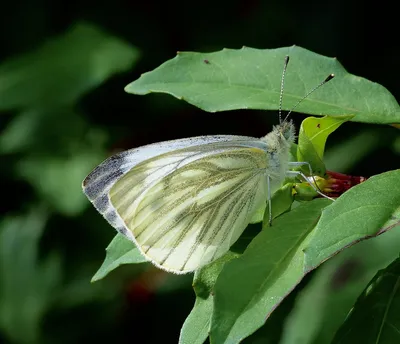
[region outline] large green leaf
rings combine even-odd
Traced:
[[[313,236],[305,249],[305,270],[311,270],[330,257],[334,254],[346,247],[366,238],[378,235],[391,228],[390,226],[384,227],[385,223],[390,220],[400,206],[400,193],[395,191],[400,182],[400,170],[395,170],[372,177],[366,181],[350,189],[328,208],[323,211],[321,218],[316,227]]]
[[[335,344],[359,343],[372,344],[391,344],[400,342],[400,259],[397,259],[385,269],[380,271],[373,279],[364,291],[357,301],[343,325],[339,330],[332,343]]]
[[[270,314],[300,281],[304,275],[304,255],[303,250],[323,208],[332,202],[325,199],[317,199],[310,202],[306,202],[275,220],[272,227],[267,228],[254,238],[242,256],[226,264],[218,278],[215,288],[215,298],[210,337],[212,342],[219,343],[236,343],[251,334],[263,325]]]
[[[195,304],[191,312],[185,321],[181,330],[179,342],[181,344],[201,344],[208,338],[213,308],[213,289],[218,276],[225,263],[240,255],[229,251],[228,253],[210,265],[203,268],[196,272],[194,277],[193,286],[196,296]]]
[[[400,123],[400,108],[396,100],[383,86],[348,73],[336,59],[326,57],[296,46],[282,48],[261,50],[245,47],[239,50],[226,49],[212,53],[203,53],[183,52],[152,71],[144,74],[125,88],[127,92],[141,95],[153,92],[167,93],[184,100],[204,110],[212,112],[237,109],[277,109],[279,105],[280,82],[283,68],[284,55],[290,55],[290,61],[286,77],[283,104],[284,110],[289,110],[311,89],[333,72],[336,77],[311,95],[299,105],[296,111],[310,114],[335,116],[344,115],[355,115],[352,121],[376,123]]]
[[[144,256],[140,253],[135,244],[120,234],[117,234],[110,243],[106,249],[106,257],[102,265],[93,277],[91,281],[94,282],[99,280],[103,278],[112,271],[117,268],[121,265],[128,264],[135,264],[145,262],[147,261]]]
[[[205,299],[197,297],[196,298],[194,306],[190,313],[186,319],[182,327],[179,340],[179,344],[200,344],[204,343],[207,338],[209,334],[209,329],[211,321],[211,317],[213,308],[213,297],[211,296]]]
[[[393,192],[393,185],[397,185],[400,180],[400,170],[385,173],[374,177],[347,192],[331,205],[325,208],[329,201],[321,199],[304,203],[276,220],[272,228],[263,231],[255,238],[241,257],[225,266],[217,281],[215,291],[215,304],[210,337],[217,342],[237,342],[262,326],[271,312],[293,288],[297,285],[304,275],[330,257],[347,247],[361,240],[378,235],[392,228],[388,223],[400,205],[400,195]],[[322,215],[318,223],[321,209]]]
[[[316,245],[312,251],[325,250],[327,246],[329,254],[324,254],[318,258],[318,262],[325,259],[340,247],[345,247],[361,240],[392,229],[392,231],[372,240],[360,244],[345,251],[324,265],[317,272],[316,278],[304,291],[298,299],[298,304],[290,317],[282,340],[282,344],[295,342],[301,344],[330,342],[335,332],[359,294],[378,269],[387,265],[398,253],[398,248],[400,244],[400,205],[396,193],[390,192],[399,180],[398,170],[371,178],[366,184],[360,185],[345,193],[339,200],[323,211],[322,218],[314,231],[315,235],[310,241],[310,245]],[[334,222],[334,218],[346,215],[342,208],[332,213],[328,219],[324,217],[342,203],[346,203],[349,212],[357,212],[357,214],[347,218],[348,222],[347,228],[335,227],[330,227],[331,232],[317,230],[321,223]],[[379,212],[385,213],[382,225],[369,228],[357,225],[357,221],[353,221],[352,217],[368,221],[370,216],[379,218]],[[372,206],[375,202],[384,209],[380,211]],[[372,185],[376,186],[380,190],[376,192]],[[353,237],[353,241],[347,239],[349,235]],[[384,197],[380,193],[387,193]],[[385,188],[385,180],[388,184]],[[365,214],[365,210],[371,213]],[[334,240],[336,244],[331,245]]]
[[[385,267],[398,256],[400,244],[400,220],[398,220],[397,227],[374,239],[364,241],[345,250],[325,263],[316,270],[311,280],[296,298],[296,302],[286,321],[282,339],[280,344],[308,344],[331,343],[335,333],[345,319],[347,314],[362,291],[378,270]]]
[[[83,94],[99,85],[112,75],[128,69],[138,56],[137,50],[125,42],[104,32],[95,26],[80,22],[63,35],[54,38],[33,52],[5,62],[0,65],[0,110],[29,107],[43,108],[61,104],[73,104]]]

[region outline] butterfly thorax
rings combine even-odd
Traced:
[[[290,121],[286,121],[274,127],[272,131],[261,139],[263,141],[267,144],[268,166],[268,171],[276,171],[280,179],[284,178],[285,173],[288,168],[289,155],[290,147],[294,142],[295,138],[295,129],[293,123]]]

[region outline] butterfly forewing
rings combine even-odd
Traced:
[[[226,252],[237,239],[248,224],[253,213],[266,200],[266,155],[264,150],[239,142],[230,142],[229,146],[222,143],[190,148],[165,154],[145,161],[133,168],[116,182],[111,188],[109,195],[112,205],[126,226],[133,234],[134,240],[142,252],[155,264],[167,270],[180,273],[192,271],[216,259]]]
[[[265,187],[266,143],[256,138],[227,135],[220,136],[208,136],[170,141],[149,145],[119,153],[109,158],[92,171],[83,182],[83,191],[98,210],[114,228],[137,244],[140,250],[155,264],[167,270],[179,273],[191,271],[221,256],[239,236],[249,222],[248,218],[257,206],[265,201],[266,193]],[[158,239],[166,228],[169,228],[162,240]],[[143,230],[143,235],[136,237],[139,230]]]

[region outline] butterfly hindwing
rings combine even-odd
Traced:
[[[155,264],[169,271],[180,273],[192,271],[216,259],[226,252],[238,238],[249,222],[252,214],[266,199],[266,184],[265,180],[266,160],[265,152],[260,148],[236,146],[231,142],[229,146],[224,147],[220,144],[214,144],[210,147],[204,146],[171,153],[144,162],[135,167],[119,180],[109,191],[111,203],[127,227],[133,234],[134,240],[144,255]]]

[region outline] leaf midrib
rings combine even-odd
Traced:
[[[348,111],[352,113],[357,112],[357,113],[364,112],[372,115],[373,113],[366,110],[364,111],[354,108],[341,106],[337,104],[318,100],[312,98],[306,100],[315,104],[319,104],[328,106]],[[164,93],[174,95],[176,94],[171,91],[157,90],[152,90],[149,88],[159,85],[165,84],[165,82],[158,82],[154,83],[150,83],[146,85],[147,93]],[[280,94],[277,92],[262,90],[258,88],[246,86],[238,85],[234,85],[230,84],[231,86],[236,88],[249,89],[254,90],[260,92],[255,95],[263,93],[274,95]],[[293,95],[293,94],[285,92],[285,98],[290,97],[296,100],[301,100],[302,96]],[[179,85],[182,87],[187,87],[193,84],[188,82],[174,82],[173,85]],[[211,84],[218,85],[217,83],[207,82],[203,82],[196,81],[196,84]],[[227,90],[232,87],[226,87],[219,89],[213,91],[218,92]],[[208,95],[214,92],[208,92],[206,93],[202,93],[200,96]],[[188,102],[188,97],[184,97]],[[127,89],[129,92],[129,84]],[[194,96],[199,98],[199,95]],[[177,97],[182,97],[181,95]]]

